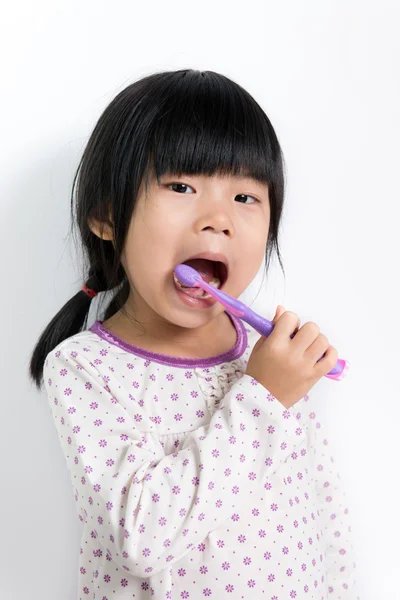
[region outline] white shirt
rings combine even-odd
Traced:
[[[45,357],[44,381],[55,424],[71,478],[82,528],[77,598],[101,600],[145,600],[152,596],[157,600],[247,599],[251,597],[268,600],[359,600],[355,588],[355,566],[348,509],[323,428],[308,404],[308,394],[287,410],[263,385],[245,373],[248,358],[260,334],[239,319],[231,317],[237,331],[237,342],[229,352],[207,359],[186,359],[157,354],[126,343],[96,321],[91,328],[66,339]]]

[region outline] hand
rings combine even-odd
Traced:
[[[327,373],[333,369],[337,362],[338,354],[335,348],[330,345],[326,336],[320,333],[319,326],[313,322],[307,322],[299,330],[300,320],[295,313],[285,310],[283,306],[278,306],[273,322],[275,326],[272,332],[267,338],[261,337],[254,346],[247,365],[246,374],[254,378],[279,400],[285,407],[289,408],[307,394],[314,385]],[[295,334],[292,340],[291,334]],[[319,360],[324,353],[324,357]]]

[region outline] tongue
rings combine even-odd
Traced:
[[[185,261],[184,265],[185,264],[195,269],[207,283],[213,278],[214,274],[214,262],[204,259],[190,259],[192,260]],[[192,289],[194,288],[189,288]]]

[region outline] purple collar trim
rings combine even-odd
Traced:
[[[102,321],[96,320],[88,330],[96,334],[111,344],[115,345],[128,352],[152,361],[176,367],[192,368],[199,367],[209,367],[234,360],[240,357],[247,347],[248,340],[247,336],[247,332],[243,323],[240,319],[227,313],[235,328],[237,335],[237,339],[235,344],[231,349],[224,353],[209,358],[197,359],[192,359],[180,357],[175,357],[153,352],[128,343],[109,331],[102,325]]]

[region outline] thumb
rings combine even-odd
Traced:
[[[278,305],[275,315],[272,321],[275,324],[280,317],[286,310],[282,305]]]

